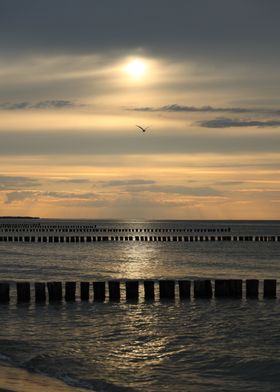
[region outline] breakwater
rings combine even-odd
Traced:
[[[62,224],[24,223],[4,223],[0,225],[0,232],[40,232],[44,233],[52,232],[75,233],[80,233],[84,232],[93,233],[122,233],[126,232],[153,233],[183,233],[181,232],[190,233],[200,233],[204,232],[213,233],[224,233],[232,231],[230,227],[187,227],[183,228],[175,227],[145,227],[97,227],[97,225],[77,224]]]
[[[214,280],[206,279],[197,279],[194,280],[117,280],[86,282],[36,282],[32,283],[28,282],[18,282],[14,283],[0,282],[0,303],[9,303],[10,299],[10,289],[15,285],[17,302],[20,303],[29,303],[33,300],[37,303],[47,303],[60,302],[64,299],[67,302],[72,302],[77,300],[86,301],[120,301],[122,292],[127,301],[138,301],[141,293],[145,301],[154,301],[156,297],[162,300],[175,300],[175,298],[182,300],[188,300],[192,298],[199,299],[224,298],[233,298],[240,299],[244,297],[248,298],[257,299],[262,295],[263,298],[276,298],[277,292],[277,281],[274,279],[264,279],[262,282],[257,279],[218,279]]]
[[[145,236],[131,235],[81,235],[59,235],[61,236],[53,235],[19,235],[12,233],[9,235],[0,235],[0,242],[9,242],[42,243],[88,243],[93,242],[116,241],[158,242],[179,242],[224,241],[232,241],[237,242],[241,241],[258,242],[280,242],[280,236],[270,235],[255,235],[251,236],[237,235],[183,235],[149,235]]]

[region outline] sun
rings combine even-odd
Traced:
[[[139,59],[136,59],[132,60],[126,64],[124,69],[126,73],[130,76],[134,78],[139,78],[143,77],[146,72],[147,66],[145,62],[143,60]]]

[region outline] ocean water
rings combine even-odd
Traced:
[[[82,303],[78,300],[74,303],[36,305],[17,305],[13,289],[11,304],[0,306],[0,360],[15,366],[63,380],[70,385],[97,391],[159,391],[172,389],[178,391],[280,391],[280,333],[279,322],[280,310],[279,297],[275,300],[228,300],[206,300],[174,301],[145,303],[141,295],[138,303],[127,303],[122,295],[120,303]],[[89,281],[96,279],[123,279],[244,278],[280,278],[280,242],[136,242],[59,243],[0,243],[0,280],[12,282],[23,280],[34,281],[62,280]],[[85,226],[91,224],[98,227],[131,228],[168,228],[192,230],[230,228],[230,235],[280,235],[280,222],[234,221],[159,221],[155,222],[85,221],[46,221],[40,221],[41,225]]]

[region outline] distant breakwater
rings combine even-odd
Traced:
[[[27,224],[25,223],[7,223],[3,224],[0,224],[0,232],[7,233],[23,232],[42,233],[112,233],[207,233],[229,233],[232,229],[229,227],[216,227],[200,228],[202,227],[194,228],[153,228],[149,227],[147,228],[139,227],[141,228],[125,227],[98,227],[95,225],[73,225],[69,224],[65,225],[61,224],[53,224],[49,225],[38,223]]]
[[[257,279],[218,279],[214,280],[206,279],[198,279],[194,280],[115,280],[87,282],[37,282],[33,283],[20,281],[15,283],[0,282],[0,303],[4,304],[10,302],[10,291],[11,287],[16,288],[16,297],[17,303],[29,303],[33,300],[36,303],[55,303],[64,301],[69,302],[73,302],[77,300],[94,302],[115,301],[120,301],[122,296],[127,301],[138,301],[140,297],[146,301],[154,301],[156,298],[160,300],[189,300],[192,298],[196,299],[229,298],[241,299],[245,297],[249,299],[258,299],[261,294],[263,298],[271,299],[276,298],[277,292],[277,281],[274,279],[264,279],[262,282]]]

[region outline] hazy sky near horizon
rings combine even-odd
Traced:
[[[101,0],[0,0],[0,215],[37,215],[42,217],[182,219],[280,219],[280,75],[279,70],[280,2],[276,0]],[[145,134],[135,125],[151,126]]]

